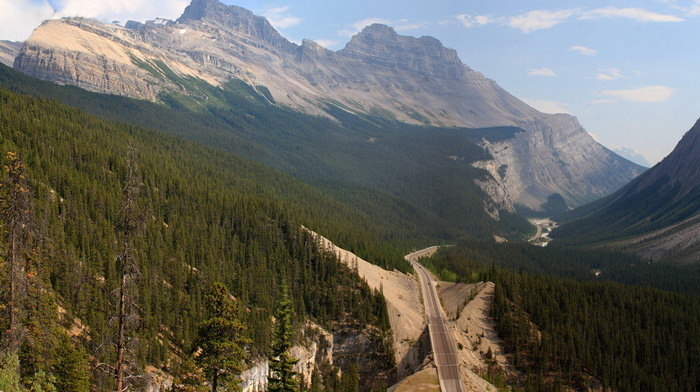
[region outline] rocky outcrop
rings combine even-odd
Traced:
[[[482,188],[501,209],[511,210],[512,202],[538,211],[551,194],[560,194],[570,207],[576,207],[610,194],[644,171],[642,167],[632,163],[612,153],[596,142],[592,138],[581,126],[574,116],[560,114],[542,117],[520,125],[525,132],[516,133],[514,137],[493,143],[484,140],[481,145],[493,156],[492,160],[476,162],[474,166],[488,170],[491,176],[479,183]]]
[[[298,47],[284,38],[264,17],[256,16],[250,11],[240,7],[225,5],[217,0],[193,0],[177,21],[180,25],[196,25],[201,29],[205,26],[210,26],[206,29],[218,33],[222,31],[234,32],[257,39],[287,53],[294,53]]]
[[[1,40],[0,43],[0,63],[1,63],[9,67],[13,67],[14,60],[20,50],[22,46],[22,42],[17,42]]]
[[[290,350],[290,355],[298,360],[293,370],[302,376],[302,378],[306,383],[310,383],[314,370],[319,370],[323,364],[334,365],[334,336],[319,326],[309,322],[302,327],[302,341],[298,344],[294,345]],[[243,392],[262,392],[267,390],[267,384],[269,372],[269,363],[267,359],[261,359],[253,363],[253,366],[246,370],[241,375]]]
[[[569,115],[552,116],[540,113],[504,90],[493,81],[463,64],[454,50],[446,48],[435,38],[401,36],[390,27],[377,24],[367,27],[351,39],[344,49],[334,52],[306,39],[300,46],[286,40],[265,19],[239,7],[225,5],[216,0],[193,0],[177,21],[158,20],[145,23],[130,22],[124,27],[75,18],[49,21],[40,26],[23,46],[14,63],[15,68],[35,77],[78,86],[94,91],[157,101],[162,94],[175,92],[198,97],[202,94],[195,82],[200,80],[217,87],[235,78],[254,86],[265,86],[276,104],[315,115],[330,116],[326,110],[331,106],[357,114],[379,116],[412,124],[469,127],[516,126],[526,130],[510,141],[483,145],[493,156],[493,161],[479,164],[483,168],[495,167],[504,176],[490,176],[479,183],[491,198],[486,208],[511,210],[514,202],[536,209],[553,193],[560,193],[572,207],[618,189],[641,171],[639,167],[621,159],[595,142]]]

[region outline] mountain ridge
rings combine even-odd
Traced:
[[[539,154],[528,154],[527,148],[516,151],[518,161],[533,164],[515,166],[510,151],[499,157],[504,148],[491,150],[495,162],[510,167],[509,177],[518,181],[505,181],[497,176],[481,184],[492,205],[512,210],[511,205],[523,205],[537,211],[551,194],[560,193],[570,206],[577,206],[607,194],[623,185],[641,172],[641,167],[618,159],[609,151],[599,147],[580,125],[558,128],[559,117],[541,113],[502,89],[497,83],[463,64],[454,50],[446,48],[434,37],[403,37],[387,25],[370,25],[354,36],[343,49],[334,53],[307,39],[299,46],[282,37],[266,19],[240,7],[227,6],[215,0],[193,0],[176,22],[149,23],[133,29],[81,19],[65,19],[48,21],[35,31],[16,58],[14,67],[28,75],[64,84],[72,84],[94,91],[157,101],[174,94],[189,97],[192,107],[211,105],[201,83],[220,88],[231,80],[240,80],[251,86],[272,103],[316,116],[333,117],[338,110],[360,116],[369,116],[411,124],[447,127],[472,127],[516,126],[526,130],[524,145],[538,144]],[[577,139],[578,146],[552,145],[551,140],[540,136],[542,123],[562,138]],[[591,152],[587,160],[568,160],[581,149]],[[551,184],[556,182],[568,184],[565,190]],[[525,170],[526,165],[539,168],[536,173]],[[594,162],[615,163],[610,168]],[[573,175],[569,173],[575,162],[577,166]],[[555,157],[546,151],[553,151],[559,156]],[[591,183],[588,178],[601,179]]]
[[[15,58],[21,49],[22,46],[22,42],[16,42],[12,41],[0,40],[0,63],[4,64],[7,66],[12,67]]]
[[[553,232],[553,237],[565,244],[581,244],[607,246],[636,253],[655,261],[670,259],[683,262],[700,262],[700,239],[697,234],[700,230],[700,158],[700,120],[698,120],[679,142],[672,152],[662,161],[610,196],[571,212],[563,217],[568,222]]]

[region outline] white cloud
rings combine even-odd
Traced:
[[[410,23],[409,24],[407,20],[402,20],[398,25],[397,23],[394,27],[396,31],[407,31],[420,29],[426,26],[428,24],[423,22],[415,23]]]
[[[571,114],[567,108],[568,104],[559,102],[545,100],[535,99],[524,99],[523,101],[534,108],[544,113],[553,114],[562,113]]]
[[[480,15],[460,14],[455,17],[461,24],[468,28],[481,26],[493,23],[517,29],[524,33],[551,28],[573,18],[580,20],[623,18],[629,19],[639,22],[680,22],[685,20],[679,16],[658,13],[640,8],[628,8],[606,7],[586,11],[580,8],[557,10],[535,10],[519,15],[508,17],[497,17],[486,15]],[[574,46],[571,50],[577,50],[586,55],[594,55],[597,51],[581,46]],[[696,0],[695,6],[686,12],[700,14],[700,0]]]
[[[688,16],[695,16],[700,15],[700,0],[695,0],[694,4],[687,8],[688,9],[683,9],[684,12],[686,12]]]
[[[552,70],[548,68],[541,68],[539,69],[529,69],[528,71],[528,75],[533,76],[557,76],[557,74]]]
[[[50,18],[55,13],[53,8],[46,0],[0,0],[0,39],[15,41],[24,41],[30,36],[34,28],[38,26],[42,21]]]
[[[603,95],[615,97],[624,101],[641,102],[662,102],[667,100],[672,96],[676,89],[664,86],[649,86],[640,88],[624,90],[604,90],[600,92]]]
[[[271,25],[277,29],[284,29],[290,27],[296,26],[300,24],[302,20],[301,18],[295,17],[288,13],[290,6],[284,6],[286,7],[281,7],[269,9],[262,14],[267,18]]]
[[[103,0],[99,1],[91,0],[62,0],[56,2],[58,11],[55,17],[72,16],[81,16],[110,22],[116,20],[123,22],[130,20],[144,21],[160,17],[170,19],[177,19],[182,13],[190,1],[186,0]]]
[[[618,79],[625,78],[625,76],[621,74],[619,69],[611,68],[609,69],[603,69],[599,70],[597,75],[594,78],[598,80],[609,81]]]
[[[687,6],[681,5],[676,4],[676,1],[672,0],[658,0],[669,4],[670,8],[677,10],[683,13],[689,17],[695,17],[700,15],[700,0],[696,0],[692,1],[692,3]]]
[[[489,16],[483,15],[475,15],[461,14],[456,17],[458,21],[464,25],[464,26],[469,28],[478,26],[482,26],[487,24],[495,22],[496,20]]]
[[[640,22],[679,22],[684,21],[684,19],[673,15],[661,14],[638,8],[625,8],[607,7],[584,12],[579,18],[580,19],[620,18],[625,18]]]
[[[569,48],[571,49],[570,50],[576,51],[584,55],[589,56],[593,56],[597,54],[597,50],[590,48],[582,46],[573,46]]]
[[[563,22],[575,15],[577,11],[573,9],[567,10],[552,11],[546,10],[537,10],[513,17],[508,22],[508,26],[514,28],[521,30],[524,33],[529,33],[538,30],[550,28]]]

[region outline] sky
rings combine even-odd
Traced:
[[[392,27],[400,34],[418,37],[426,35],[439,39],[445,46],[456,50],[463,63],[496,82],[507,91],[543,112],[572,114],[602,144],[611,149],[630,148],[654,164],[668,155],[683,135],[700,117],[700,77],[697,72],[700,59],[700,0],[575,1],[501,0],[222,0],[227,4],[238,5],[265,17],[290,41],[301,43],[302,39],[311,39],[331,50],[341,50],[352,36],[371,23],[383,23]],[[0,0],[0,40],[24,41],[42,20],[66,16],[84,16],[106,21],[148,20],[158,17],[176,19],[188,4],[189,0]]]

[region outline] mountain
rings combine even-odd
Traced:
[[[700,240],[697,234],[700,230],[700,149],[700,120],[683,136],[672,152],[658,164],[612,195],[574,211],[564,217],[569,222],[554,231],[553,237],[562,243],[577,244],[603,244],[639,254],[653,260],[669,259],[684,262],[700,262]]]
[[[129,22],[125,27],[76,18],[47,21],[26,41],[14,64],[15,68],[29,75],[59,83],[75,85],[94,91],[169,103],[178,102],[193,110],[229,105],[213,96],[211,87],[223,88],[233,80],[244,81],[254,93],[275,105],[314,115],[338,119],[344,113],[386,121],[445,127],[478,127],[515,126],[525,131],[500,144],[482,143],[492,157],[477,165],[488,170],[491,178],[478,182],[491,199],[488,209],[512,211],[518,204],[538,211],[552,193],[559,193],[570,206],[578,206],[608,194],[622,186],[641,172],[642,168],[623,159],[597,144],[571,116],[542,114],[505,91],[494,82],[463,64],[454,50],[446,48],[433,37],[406,37],[383,25],[371,25],[353,37],[343,50],[332,52],[307,39],[298,45],[285,40],[265,19],[239,7],[225,5],[215,0],[193,0],[177,21],[157,20],[145,23]]]
[[[17,42],[1,40],[0,43],[0,63],[4,64],[10,67],[12,67],[15,58],[19,52],[22,46],[22,42]]]
[[[489,239],[494,235],[516,238],[526,234],[531,229],[528,221],[509,213],[502,213],[498,222],[491,218],[484,209],[484,195],[474,181],[487,175],[485,171],[471,167],[473,162],[489,157],[476,143],[484,139],[494,141],[513,135],[513,128],[468,129],[415,126],[398,123],[379,125],[345,112],[333,113],[342,118],[342,123],[323,117],[312,116],[272,105],[249,86],[234,82],[226,84],[223,89],[210,88],[211,97],[227,103],[227,107],[209,108],[201,112],[118,96],[94,93],[71,86],[62,86],[36,79],[0,65],[0,86],[17,93],[59,101],[111,121],[157,130],[167,134],[188,139],[248,158],[293,175],[365,217],[376,225],[377,230],[366,235],[375,242],[400,241],[402,249],[465,236]],[[374,256],[367,258],[383,266],[391,265],[391,261]],[[363,248],[344,243],[355,251]],[[328,235],[330,226],[320,231]],[[319,202],[306,198],[309,205]],[[329,235],[337,242],[337,236]]]
[[[617,154],[641,166],[648,168],[652,166],[643,156],[632,149],[625,147],[617,148],[612,151]]]

